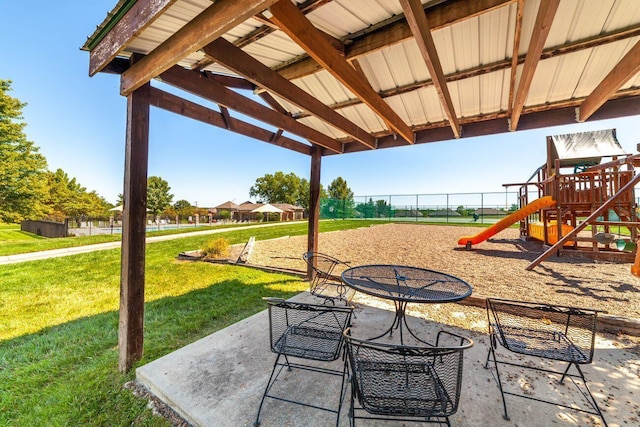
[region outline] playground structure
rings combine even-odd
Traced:
[[[583,255],[598,259],[623,262],[634,262],[631,270],[634,275],[640,276],[640,258],[636,246],[640,224],[638,216],[634,187],[640,180],[640,174],[636,174],[635,168],[640,166],[640,154],[629,155],[624,152],[616,137],[615,129],[551,136],[547,136],[547,161],[534,172],[527,182],[514,184],[504,184],[505,187],[518,186],[519,209],[492,226],[473,236],[464,236],[457,242],[469,249],[515,223],[520,222],[520,237],[525,240],[536,239],[545,243],[545,251],[526,268],[530,271],[554,253],[560,256],[564,252]]]

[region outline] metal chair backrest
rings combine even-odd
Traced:
[[[459,345],[443,347],[418,347],[398,345],[391,345],[357,339],[351,336],[349,330],[345,330],[345,337],[351,375],[353,396],[367,413],[379,416],[394,417],[447,417],[457,412],[461,388],[464,350],[472,346],[473,342],[467,338],[441,331],[439,335],[446,334],[459,339]]]
[[[307,252],[303,254],[303,260],[310,266],[313,271],[313,277],[310,278],[310,290],[313,295],[317,291],[322,291],[325,287],[324,285],[328,282],[338,283],[342,281],[339,276],[339,272],[335,271],[337,266],[343,266],[347,267],[349,265],[338,259],[322,253],[316,252]]]
[[[593,358],[596,330],[597,310],[555,305],[497,299],[487,299],[487,308],[490,327],[494,329],[495,336],[506,349],[517,353],[582,364],[592,363]]]
[[[274,353],[314,360],[332,361],[338,358],[343,348],[343,330],[349,326],[353,311],[351,307],[321,305],[292,302],[279,299],[267,299],[270,322],[270,341],[271,349]]]

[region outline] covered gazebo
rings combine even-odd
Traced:
[[[120,75],[120,93],[127,98],[127,117],[119,345],[121,370],[128,370],[142,355],[143,344],[146,190],[150,106],[157,107],[308,156],[310,160],[310,188],[308,250],[317,249],[321,160],[325,156],[477,136],[640,114],[640,2],[633,0],[589,1],[585,0],[381,0],[120,0],[83,47],[89,54],[89,75],[101,72]],[[159,81],[218,105],[214,109],[171,93],[151,81]],[[273,131],[235,117],[236,111],[270,126]]]

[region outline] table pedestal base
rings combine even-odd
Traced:
[[[403,324],[407,331],[415,339],[420,342],[431,346],[431,344],[419,338],[409,327],[406,321],[406,317],[405,313],[407,304],[407,302],[403,301],[394,301],[395,309],[395,313],[394,320],[392,324],[386,331],[379,335],[369,339],[372,340],[376,340],[387,335],[391,336],[392,338],[394,329],[399,330],[400,339],[400,343],[404,345]]]

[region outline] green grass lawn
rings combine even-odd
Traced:
[[[39,240],[44,240],[44,238],[40,236],[33,235],[33,234],[21,231],[19,225],[9,224],[0,224],[0,248],[4,244],[29,241],[33,242]]]
[[[0,225],[0,257],[14,254],[35,252],[47,250],[74,247],[108,242],[121,241],[121,234],[111,234],[50,239],[20,231],[19,226],[15,225]],[[325,220],[320,222],[320,231],[329,231],[333,229],[364,227],[374,224],[380,224],[389,223],[388,218],[372,220]],[[245,228],[249,225],[256,225],[255,224],[235,224],[195,227],[188,227],[148,232],[149,237],[164,235],[191,233],[210,229],[231,228]],[[278,224],[275,228],[283,231],[275,231],[271,232],[274,237],[281,235],[298,235],[307,233],[307,223],[298,222],[293,224],[287,223]],[[401,222],[424,224],[479,227],[487,227],[491,225],[487,223],[471,222],[467,218],[464,222],[414,221],[406,220]],[[242,234],[243,238],[254,235],[250,232]]]
[[[109,242],[121,241],[121,234],[118,233],[88,236],[72,236],[72,237],[49,239],[29,233],[20,231],[19,225],[0,225],[0,256],[22,253],[29,253],[53,249],[57,249]],[[148,237],[167,235],[191,233],[201,231],[224,228],[231,228],[246,227],[247,224],[229,224],[225,225],[190,227],[185,227],[178,229],[172,229],[153,231],[147,233]]]
[[[106,250],[59,258],[0,266],[0,426],[167,426],[166,421],[152,414],[144,402],[122,386],[135,377],[134,370],[124,375],[117,372],[118,349],[117,342],[119,296],[120,250]],[[196,248],[216,235],[194,236],[148,245],[146,254],[145,333],[144,358],[136,366],[147,363],[264,309],[263,296],[289,297],[308,288],[307,283],[294,276],[268,273],[243,267],[194,262],[176,261],[176,254]],[[307,233],[307,224],[290,224],[284,226],[230,231],[223,234],[232,244],[246,242],[251,235],[258,240]],[[369,226],[367,221],[327,221],[320,224],[321,231]]]

